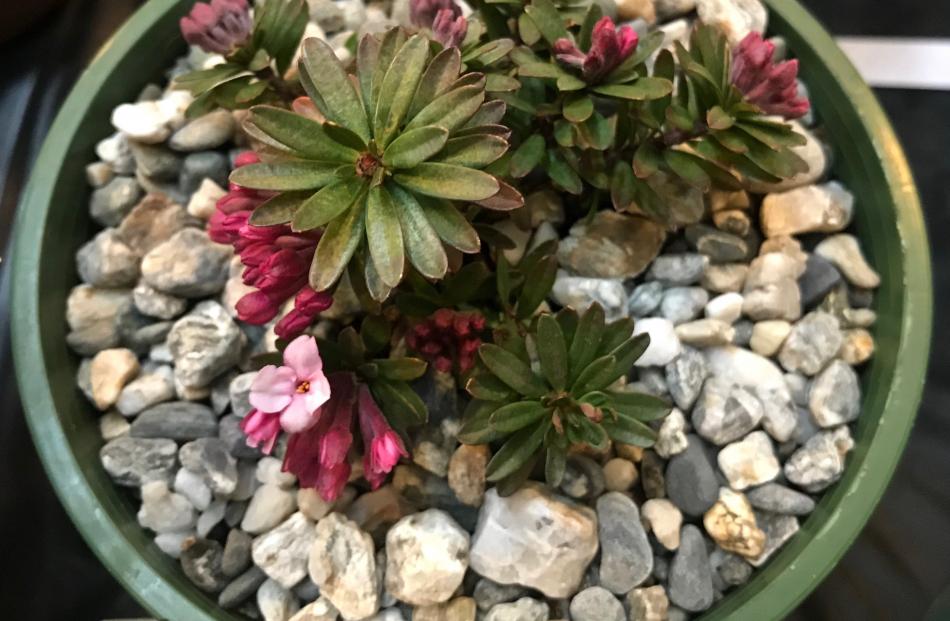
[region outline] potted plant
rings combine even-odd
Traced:
[[[598,3],[480,3],[470,16],[453,2],[412,2],[349,17],[334,3],[266,0],[250,11],[242,0],[154,1],[142,9],[87,72],[52,127],[19,215],[14,259],[14,332],[17,370],[36,444],[68,511],[101,558],[149,609],[166,618],[236,618],[255,599],[267,619],[338,613],[356,620],[383,610],[382,588],[414,614],[474,618],[476,607],[582,618],[591,611],[649,618],[671,607],[706,618],[780,618],[829,571],[869,517],[905,443],[920,392],[931,320],[926,235],[905,161],[876,101],[830,39],[796,3],[770,5],[772,33],[782,37],[796,61],[761,37],[765,11],[757,4],[700,2],[694,26],[656,20],[654,2],[606,15]],[[193,49],[169,86],[133,99],[143,76],[157,76],[183,49],[155,43],[171,41],[178,27]],[[509,597],[457,596],[467,569],[491,584],[516,585]],[[835,152],[833,172],[795,78],[800,65],[822,135]],[[88,213],[77,207],[84,170],[94,148],[102,160],[84,171],[97,188]],[[585,571],[595,566],[597,583],[581,589]],[[379,17],[378,31],[350,33]],[[90,217],[106,228],[90,241]]]

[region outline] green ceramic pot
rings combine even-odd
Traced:
[[[157,78],[183,49],[176,22],[191,3],[181,0],[151,0],[116,34],[78,83],[59,114],[40,155],[19,210],[13,261],[13,332],[18,381],[34,440],[59,497],[93,550],[129,591],[158,617],[178,621],[238,620],[220,609],[185,578],[175,561],[161,553],[137,523],[134,509],[100,467],[98,454],[101,443],[95,414],[74,386],[78,360],[65,346],[64,300],[75,283],[74,252],[94,230],[86,210],[88,194],[83,167],[93,159],[94,144],[110,133],[109,118],[113,106],[133,99],[149,78]],[[807,595],[835,565],[861,530],[884,491],[905,445],[920,399],[930,343],[932,299],[928,243],[917,195],[902,149],[872,93],[821,26],[794,0],[772,0],[772,30],[784,36],[799,59],[816,109],[836,150],[835,174],[857,195],[856,228],[871,262],[880,271],[883,282],[875,301],[877,353],[863,374],[864,408],[844,478],[827,492],[798,535],[747,584],[728,596],[703,618],[747,620],[780,619]]]

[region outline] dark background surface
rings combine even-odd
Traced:
[[[920,415],[902,462],[883,501],[853,548],[817,590],[788,618],[796,620],[889,620],[947,619],[950,602],[950,395],[948,383],[950,328],[940,320],[950,309],[950,164],[950,92],[879,90],[878,94],[902,139],[918,183],[932,242],[936,310],[930,369]],[[5,259],[0,265],[0,463],[0,619],[32,621],[94,621],[116,617],[137,617],[145,614],[100,565],[71,524],[50,487],[29,438],[16,391],[9,348],[8,317],[8,284]],[[72,0],[35,22],[24,35],[0,45],[0,246],[4,260],[17,202],[32,162],[57,109],[79,73],[98,48],[141,2],[134,0]],[[854,35],[950,37],[950,3],[930,0],[804,0],[835,35]],[[0,24],[10,16],[0,7]]]

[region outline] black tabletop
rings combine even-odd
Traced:
[[[141,3],[135,0],[70,0],[35,23],[16,39],[0,44],[0,246],[4,260],[0,265],[0,380],[3,384],[0,422],[0,619],[37,621],[83,621],[144,616],[143,611],[108,574],[81,539],[57,501],[34,451],[17,398],[10,354],[8,320],[9,280],[6,273],[6,251],[19,195],[37,151],[59,106],[78,74],[105,39]],[[909,620],[946,618],[936,610],[950,610],[950,374],[950,329],[941,319],[950,309],[950,245],[932,243],[936,308],[930,370],[922,409],[901,465],[877,511],[852,549],[819,588],[788,618],[798,620]],[[950,92],[880,90],[878,94],[903,141],[918,183],[932,240],[950,239]],[[836,35],[950,37],[950,4],[928,0],[804,0]],[[1,3],[0,20],[10,19],[8,3]]]

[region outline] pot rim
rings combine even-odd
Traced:
[[[900,321],[890,342],[895,346],[893,370],[883,372],[889,388],[875,403],[882,413],[859,431],[861,441],[849,458],[844,477],[824,494],[815,512],[805,520],[801,531],[745,585],[736,589],[703,616],[703,620],[742,619],[757,621],[782,618],[829,573],[862,529],[883,494],[905,447],[921,397],[928,359],[933,311],[929,249],[922,211],[909,167],[895,133],[870,89],[821,25],[796,0],[767,0],[771,18],[801,60],[807,83],[809,69],[825,72],[840,93],[817,107],[820,115],[839,105],[846,115],[859,118],[848,131],[869,137],[876,160],[861,174],[882,176],[890,191],[884,202],[892,204],[901,253],[893,291]],[[39,265],[50,222],[50,207],[67,158],[88,156],[71,151],[70,146],[94,98],[140,39],[165,33],[190,4],[184,0],[150,0],[107,43],[81,77],[60,110],[37,159],[17,212],[12,269],[12,336],[17,379],[29,428],[50,480],[71,519],[102,563],[144,607],[160,618],[195,621],[235,620],[183,577],[178,569],[143,549],[149,540],[134,519],[120,522],[114,506],[104,506],[102,486],[86,475],[60,417],[51,415],[57,409],[52,387],[54,380],[74,380],[69,374],[51,378],[48,361],[62,354],[63,346],[43,339],[43,324],[62,319],[63,306],[43,298]]]

